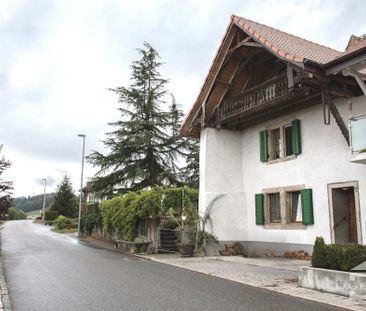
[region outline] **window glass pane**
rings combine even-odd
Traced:
[[[285,143],[285,155],[288,156],[295,154],[293,153],[292,136],[292,125],[289,125],[284,127]]]
[[[281,215],[280,198],[280,194],[278,193],[272,193],[274,194],[269,194],[270,216],[271,218],[270,217],[271,222],[281,222]]]
[[[352,151],[356,152],[365,151],[366,149],[366,118],[355,121],[352,122],[351,130],[352,140]]]
[[[271,144],[272,148],[271,153],[271,157],[272,159],[276,159],[280,158],[281,140],[280,130],[279,128],[271,131]]]
[[[291,218],[291,222],[302,222],[302,212],[300,196],[300,192],[298,191],[294,192],[288,192],[290,204]]]

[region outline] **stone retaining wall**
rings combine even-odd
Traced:
[[[299,277],[298,281],[300,287],[308,288],[341,295],[349,297],[360,298],[366,300],[366,274],[360,273],[346,272],[333,270],[308,267],[303,266],[299,268]]]

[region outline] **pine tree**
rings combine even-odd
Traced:
[[[174,150],[178,153],[181,160],[186,159],[189,155],[190,150],[189,149],[189,142],[187,138],[182,137],[179,130],[183,117],[183,112],[177,103],[173,94],[171,94],[172,102],[169,108],[170,124],[169,123],[170,131],[170,135],[171,145],[172,150]],[[173,170],[175,175],[178,176],[181,184],[185,184],[185,177],[182,173],[183,169],[174,162]]]
[[[185,159],[186,166],[181,169],[178,167],[176,167],[177,175],[179,171],[179,173],[181,182],[193,188],[198,188],[199,184],[199,145],[197,140],[189,138],[185,138],[180,135],[179,128],[183,118],[183,113],[177,103],[173,94],[171,94],[172,98],[172,105],[170,106],[171,124],[172,132],[171,136],[177,149],[180,151],[180,155]]]
[[[186,144],[187,152],[186,161],[186,165],[183,170],[183,179],[185,183],[186,184],[191,187],[194,188],[198,189],[199,185],[199,143],[197,140],[188,138]]]
[[[112,90],[119,96],[121,120],[109,124],[116,129],[106,134],[107,138],[103,142],[108,151],[106,155],[94,150],[88,157],[88,162],[100,168],[97,174],[90,182],[92,191],[104,195],[111,195],[115,193],[124,193],[130,191],[136,191],[159,185],[176,185],[180,183],[177,173],[177,160],[180,154],[184,153],[184,148],[176,136],[171,134],[176,130],[176,117],[169,112],[162,111],[160,106],[164,103],[164,98],[167,93],[165,87],[167,80],[162,78],[158,70],[161,65],[158,54],[146,41],[142,49],[138,49],[141,59],[132,63],[131,83],[129,87],[119,87]]]
[[[1,176],[4,172],[6,170],[11,166],[11,162],[2,157],[1,159],[0,157],[0,219],[5,219],[9,209],[11,206],[12,202],[12,198],[11,196],[13,188],[12,182],[8,181],[4,181],[1,177]],[[0,153],[2,149],[2,145],[0,145]]]
[[[63,215],[67,217],[77,217],[78,205],[77,198],[74,193],[71,182],[68,176],[65,175],[63,179],[59,185],[58,185],[53,204],[52,204],[50,209],[53,211],[57,211],[60,215]]]

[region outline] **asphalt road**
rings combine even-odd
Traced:
[[[322,310],[340,310],[325,305],[295,298],[206,275],[150,261],[138,260],[134,257],[109,250],[97,249],[81,243],[73,237],[52,232],[49,228],[42,225],[34,224],[30,221],[17,221],[6,223],[1,233],[1,246],[5,271],[11,302],[15,311],[44,311],[73,310],[77,311],[110,310],[251,310],[259,311],[264,310],[307,310],[311,311]]]

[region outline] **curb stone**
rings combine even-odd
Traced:
[[[4,265],[3,258],[0,250],[0,311],[12,311],[12,308],[9,296],[8,289],[5,276],[3,267]],[[0,234],[0,239],[1,241],[1,232]],[[1,242],[0,241],[0,246],[1,246]],[[1,226],[0,229],[1,231]]]
[[[12,311],[12,309],[8,292],[8,290],[7,286],[3,269],[3,261],[1,258],[0,271],[0,285],[1,293],[0,306],[0,310],[8,311]]]

